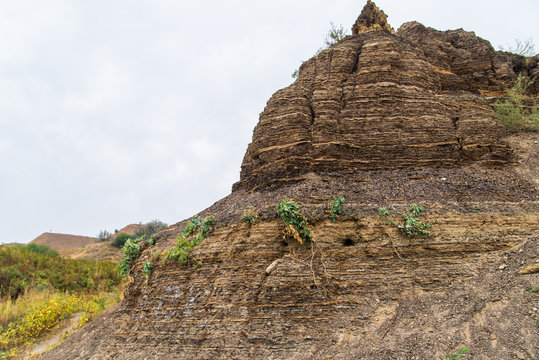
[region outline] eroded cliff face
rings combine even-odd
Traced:
[[[537,65],[524,66],[524,57],[494,51],[488,42],[462,30],[441,32],[414,22],[404,24],[396,34],[376,29],[388,27],[384,16],[367,16],[362,13],[354,28],[354,35],[322,52],[301,66],[298,79],[290,86],[273,94],[261,116],[243,161],[240,182],[234,185],[234,190],[247,190],[258,189],[270,183],[298,178],[310,172],[325,173],[344,170],[348,171],[443,166],[459,166],[473,162],[505,164],[514,160],[510,149],[500,138],[503,133],[494,117],[488,98],[480,95],[501,96],[522,69],[531,74]],[[382,21],[381,25],[373,25],[376,20]],[[363,32],[356,33],[359,26]]]
[[[163,252],[172,248],[185,220],[157,234],[155,246],[144,245],[144,251],[131,270],[123,303],[87,326],[41,358],[52,359],[438,359],[469,346],[473,359],[533,359],[539,356],[537,293],[525,294],[539,283],[538,273],[518,274],[522,269],[539,261],[539,177],[533,166],[539,162],[539,134],[504,138],[508,134],[495,122],[490,105],[522,68],[523,57],[494,51],[487,42],[461,30],[440,32],[416,23],[406,23],[394,34],[384,15],[370,0],[354,26],[354,35],[304,63],[296,82],[272,96],[261,116],[242,164],[241,179],[232,193],[198,215],[215,217],[214,232],[194,248],[193,255],[205,265],[199,269],[163,260]],[[430,236],[408,239],[378,217],[378,208],[385,205],[392,214],[400,214],[412,203],[418,203],[428,209],[422,221],[437,219]],[[285,228],[274,207],[284,196],[298,201],[315,238],[304,247],[286,235]],[[328,220],[327,203],[335,195],[347,198],[337,222]],[[245,211],[257,212],[260,221],[252,225],[241,218]],[[154,271],[148,283],[142,272],[144,262],[153,262]],[[537,72],[537,61],[531,59],[524,71]]]

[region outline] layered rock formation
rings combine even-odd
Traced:
[[[487,42],[461,30],[440,32],[416,23],[406,23],[393,35],[384,15],[370,0],[354,26],[353,35],[304,63],[295,83],[273,95],[262,114],[243,162],[240,181],[231,194],[200,214],[215,216],[215,231],[192,252],[205,265],[199,269],[163,261],[161,254],[172,247],[185,222],[179,223],[156,235],[156,245],[146,247],[131,270],[124,301],[116,308],[87,326],[42,358],[132,359],[438,359],[469,346],[473,359],[537,359],[539,336],[535,322],[539,317],[532,309],[539,295],[526,293],[539,282],[538,274],[516,275],[519,270],[539,259],[539,208],[538,177],[523,160],[539,164],[539,135],[531,133],[525,142],[515,137],[506,142],[505,132],[493,118],[490,104],[523,68],[524,58],[494,51]],[[430,236],[408,239],[377,216],[380,205],[399,215],[411,202],[422,203],[428,210],[425,220],[439,219]],[[315,240],[304,247],[286,235],[282,221],[275,214],[275,204],[286,196],[297,200],[308,219]],[[327,204],[333,194],[346,197],[343,212],[335,224],[328,219]],[[152,261],[155,269],[148,283],[141,271],[145,262]],[[246,210],[258,214],[259,222],[253,225],[241,219]],[[538,70],[535,64],[526,68],[529,73]]]
[[[405,23],[395,35],[388,31],[374,31],[389,28],[382,12],[376,12],[376,6],[369,2],[354,26],[354,35],[322,52],[302,65],[297,82],[273,95],[261,116],[243,161],[240,182],[234,186],[234,190],[250,190],[271,183],[299,178],[310,172],[318,173],[339,171],[354,172],[358,170],[389,169],[408,167],[457,166],[475,161],[501,165],[512,161],[511,151],[500,139],[500,127],[494,118],[491,106],[481,94],[503,95],[503,90],[511,84],[525,61],[523,57],[494,51],[488,42],[462,30],[440,32],[417,23]],[[536,67],[528,67],[528,72],[536,71]]]

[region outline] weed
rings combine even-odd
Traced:
[[[337,43],[344,40],[349,36],[345,31],[342,25],[337,26],[332,22],[330,22],[330,29],[327,34],[325,40],[326,49]]]
[[[524,98],[528,97],[528,89],[533,81],[520,73],[512,87],[506,91],[506,98],[502,101],[497,101],[494,105],[494,112],[496,117],[505,127],[514,132],[526,130],[539,130],[539,110],[536,100],[530,100],[531,106],[525,106],[523,102]]]
[[[341,214],[342,210],[342,205],[345,201],[345,197],[339,197],[333,196],[332,200],[328,203],[328,205],[327,209],[329,213],[329,216],[332,221],[332,222],[336,222],[337,217]]]
[[[144,263],[143,267],[142,272],[146,277],[147,278],[146,283],[148,283],[150,279],[153,270],[153,266],[152,262],[148,261]]]
[[[302,213],[298,205],[290,199],[284,198],[277,206],[276,212],[280,216],[284,223],[286,228],[285,229],[286,233],[294,238],[301,244],[312,239],[312,235],[308,226],[306,217]]]
[[[527,293],[526,297],[529,297],[532,293],[537,292],[539,292],[539,286],[533,286],[532,289],[530,289]]]
[[[120,274],[124,276],[128,275],[132,262],[140,255],[141,247],[142,246],[138,243],[144,238],[140,237],[135,239],[130,238],[127,240],[122,248],[123,258],[118,266]]]
[[[258,214],[249,204],[248,209],[242,216],[243,219],[247,221],[252,225],[256,224],[259,218]]]
[[[459,351],[459,352],[454,354],[448,355],[445,356],[445,360],[457,358],[461,357],[466,356],[466,354],[464,354],[470,350],[469,348],[464,348]]]
[[[426,229],[430,229],[433,224],[438,220],[436,219],[432,222],[421,223],[418,218],[422,211],[423,211],[423,207],[412,203],[409,207],[409,211],[404,212],[403,215],[404,223],[400,225],[396,223],[390,218],[389,219],[390,214],[388,213],[387,209],[383,207],[379,208],[379,212],[380,216],[384,219],[386,223],[390,224],[398,228],[404,236],[411,237],[415,237],[421,235],[428,235],[431,233]]]
[[[185,227],[177,238],[177,243],[174,249],[166,251],[163,261],[164,263],[169,259],[177,260],[180,266],[193,259],[192,252],[193,248],[197,245],[212,232],[214,219],[210,216],[202,220],[199,216],[190,221],[188,221]],[[195,267],[200,267],[203,263],[196,261]]]
[[[155,240],[153,235],[151,236],[146,240],[149,246],[153,246],[155,244]]]

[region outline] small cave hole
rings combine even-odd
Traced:
[[[282,242],[281,240],[281,246],[286,247],[289,245],[287,241],[283,240]]]
[[[352,239],[348,238],[344,240],[343,241],[343,246],[345,247],[349,247],[354,245],[354,241]]]

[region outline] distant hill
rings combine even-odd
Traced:
[[[96,243],[98,240],[97,238],[84,236],[55,233],[45,232],[30,242],[36,244],[45,245],[56,250],[60,252],[64,250],[79,248],[83,247],[90,244]]]
[[[106,241],[107,242],[101,242],[89,244],[83,247],[65,250],[60,251],[60,255],[71,259],[80,260],[98,260],[118,262],[121,258],[121,251],[116,247],[112,246],[110,242]]]
[[[121,257],[119,250],[111,245],[108,241],[99,243],[97,238],[84,236],[56,233],[44,233],[30,242],[41,245],[45,245],[58,251],[61,256],[68,258],[80,260],[96,260],[119,261]]]
[[[125,233],[125,234],[133,236],[137,234],[142,225],[140,224],[129,224],[120,230],[115,233],[116,234],[111,235],[111,240],[113,240],[121,233]]]

